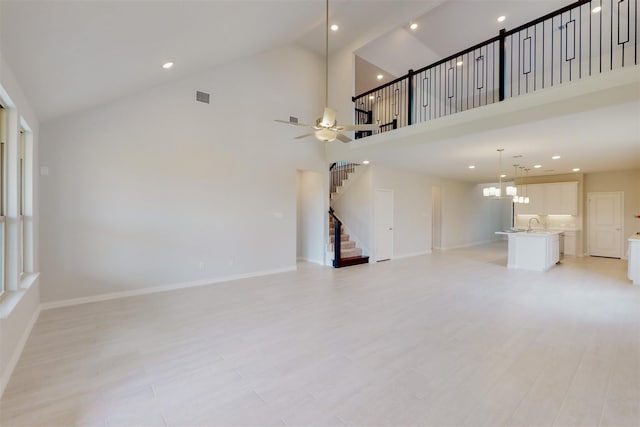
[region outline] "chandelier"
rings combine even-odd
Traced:
[[[506,178],[506,174],[503,173],[502,168],[502,158],[504,149],[502,148],[495,150],[499,152],[498,182],[498,187],[493,186],[484,188],[483,191],[483,196],[488,197],[495,199],[500,199],[508,197],[517,197],[517,189],[515,186],[515,180],[514,182],[514,186],[507,186],[503,194],[503,178]],[[506,196],[502,195],[506,193]]]

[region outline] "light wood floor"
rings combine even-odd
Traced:
[[[183,290],[44,311],[39,318],[0,404],[1,426],[63,425],[131,426],[236,425],[387,425],[640,426],[640,289],[626,280],[626,261],[590,258],[567,259],[547,273],[506,270],[506,246],[496,244],[338,270],[303,263],[295,272]]]

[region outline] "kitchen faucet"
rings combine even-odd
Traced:
[[[533,217],[529,219],[528,223],[528,227],[527,232],[530,232],[532,229],[532,221],[535,221],[539,226],[540,224],[540,222],[538,218],[537,217]]]

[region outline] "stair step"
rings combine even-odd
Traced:
[[[341,260],[347,258],[357,257],[361,257],[362,255],[362,249],[360,248],[354,248],[356,247],[348,249],[342,250],[341,248]]]
[[[349,235],[347,234],[343,234],[340,236],[340,240],[343,241],[349,241]],[[330,234],[330,242],[333,243],[334,241],[334,235],[332,234]]]
[[[341,241],[341,246],[340,244],[341,251],[343,251],[347,249],[352,249],[356,247],[356,243],[353,241]],[[333,243],[329,245],[329,249],[332,253],[334,251],[334,247]]]
[[[356,265],[365,264],[369,262],[369,257],[367,256],[356,256],[358,257],[342,258],[340,259],[339,263],[336,264],[334,260],[334,267],[338,268]]]

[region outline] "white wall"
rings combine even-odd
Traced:
[[[296,169],[325,171],[324,146],[315,140],[293,141],[299,130],[272,121],[292,115],[311,117],[322,109],[320,80],[322,67],[317,57],[298,47],[287,47],[246,59],[91,110],[46,124],[42,129],[41,163],[49,168],[49,176],[42,178],[42,207],[47,213],[41,224],[43,301],[57,301],[146,288],[296,268]],[[194,102],[196,88],[211,93],[211,105]]]
[[[482,195],[482,185],[447,179],[435,179],[435,185],[439,185],[442,189],[442,203],[443,207],[442,222],[442,249],[451,249],[490,242],[499,239],[494,233],[505,228],[510,225],[510,200],[493,200],[486,198]]]
[[[374,165],[373,182],[373,190],[382,189],[389,189],[394,191],[394,214],[394,258],[427,253],[431,251],[431,235],[432,231],[431,222],[432,188],[429,177],[415,172],[388,168]],[[375,236],[373,230],[371,236]]]
[[[23,281],[18,282],[18,289],[4,295],[0,303],[0,396],[2,394],[21,352],[33,324],[37,318],[39,312],[40,296],[40,289],[37,277],[34,281],[29,280],[28,284]],[[33,135],[33,162],[37,166],[39,151],[38,141],[39,129],[39,122],[20,86],[0,52],[0,98],[5,107],[10,110],[10,125],[16,128],[21,119],[29,125]],[[33,271],[37,272],[39,268],[38,246],[39,212],[38,196],[39,188],[37,174],[33,174],[31,178],[33,185],[33,208],[32,219],[34,252]],[[16,253],[18,247],[13,245],[5,249],[13,254],[5,268],[12,271],[10,275],[17,280],[18,268]],[[12,221],[13,232],[17,234],[17,223],[14,218],[7,218],[7,225]],[[17,197],[14,193],[9,197]]]
[[[636,218],[640,213],[640,170],[631,170],[627,171],[618,171],[584,174],[584,205],[587,206],[587,194],[590,192],[617,192],[619,191],[624,193],[624,233],[623,237],[625,241],[624,255],[626,255],[628,248],[628,238],[632,235],[640,231],[640,219]],[[585,208],[584,212],[585,216],[585,224],[588,228],[588,209]],[[585,237],[583,252],[587,253],[587,240]],[[588,236],[588,229],[585,227],[585,236]]]
[[[333,205],[337,213],[360,241],[364,242],[362,246],[366,254],[371,254],[375,245],[373,229],[373,193],[377,188],[394,190],[394,258],[431,252],[432,241],[432,186],[441,187],[442,223],[441,247],[446,250],[485,243],[499,239],[494,233],[510,226],[510,200],[490,200],[482,196],[482,187],[472,183],[430,176],[411,171],[372,165],[345,189],[344,193]]]
[[[297,259],[320,264],[324,264],[326,222],[328,222],[327,218],[326,197],[325,187],[326,175],[316,172],[298,170],[297,175]]]

